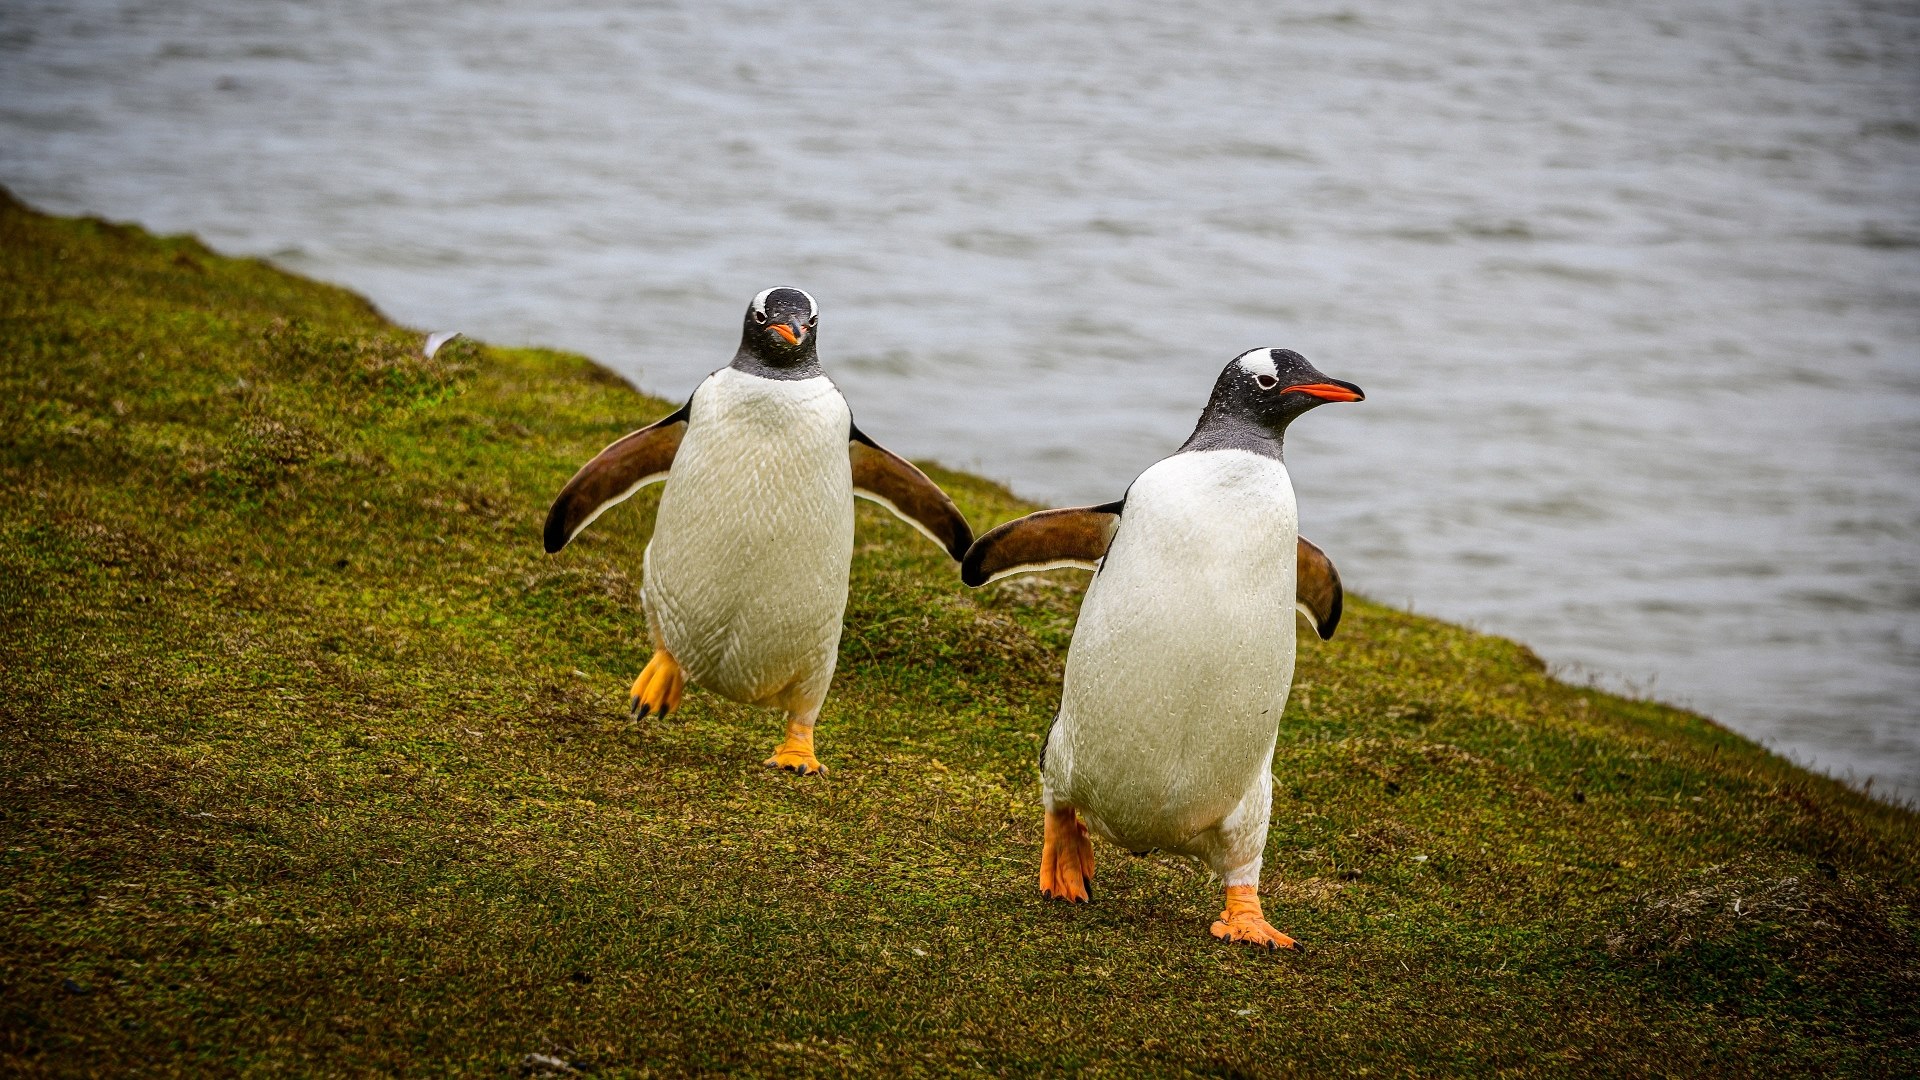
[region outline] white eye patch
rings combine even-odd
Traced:
[[[1277,367],[1272,356],[1272,349],[1262,348],[1249,351],[1240,355],[1236,361],[1247,373],[1258,378],[1264,377],[1269,380],[1277,380]],[[1263,388],[1268,384],[1262,382]]]
[[[774,291],[789,291],[796,292],[805,298],[808,304],[810,319],[818,317],[817,303],[811,295],[804,290],[788,286],[768,288],[755,296],[752,303],[752,311],[763,319],[767,314],[765,306],[767,299]]]

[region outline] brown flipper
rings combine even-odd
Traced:
[[[950,498],[929,478],[910,462],[880,447],[854,426],[850,435],[849,451],[855,495],[879,503],[943,548],[957,561],[965,555],[973,539],[971,528]]]
[[[1297,545],[1297,607],[1308,619],[1322,639],[1331,639],[1341,618],[1343,606],[1343,591],[1338,571],[1323,550],[1303,537],[1299,537]]]
[[[1070,566],[1094,570],[1106,552],[1120,521],[1121,501],[1097,506],[1064,508],[1038,512],[995,527],[973,544],[962,561],[962,579],[967,585],[976,587],[1010,574]]]
[[[544,547],[548,554],[559,552],[570,540],[608,508],[628,498],[646,484],[666,478],[687,427],[690,411],[690,402],[663,419],[617,440],[582,467],[563,488],[550,508],[544,531]]]

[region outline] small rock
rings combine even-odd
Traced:
[[[86,996],[92,993],[91,987],[82,984],[71,978],[65,978],[62,982],[62,987],[68,994],[76,996]]]

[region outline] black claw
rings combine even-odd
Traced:
[[[647,703],[641,702],[636,707],[633,714],[635,720],[643,720],[648,716],[651,710]]]

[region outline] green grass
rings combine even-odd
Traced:
[[[1083,576],[1071,571],[969,591],[930,543],[863,505],[842,663],[821,724],[822,781],[765,770],[781,717],[693,692],[679,715],[635,724],[622,713],[627,684],[645,658],[636,591],[655,493],[612,512],[559,557],[539,550],[545,503],[587,455],[668,408],[578,356],[459,343],[424,362],[417,341],[352,294],[125,226],[44,217],[5,199],[0,226],[0,1070],[33,1074],[512,1073],[537,1051],[610,1075],[954,1072],[1211,1075],[1920,1072],[1920,833],[1915,816],[1799,770],[1697,715],[1556,682],[1525,647],[1355,599],[1334,643],[1307,642],[1281,734],[1264,892],[1271,921],[1313,947],[1306,955],[1254,953],[1207,937],[1220,889],[1185,864],[1101,848],[1093,905],[1043,903],[1034,883],[1041,830],[1035,769]],[[1029,508],[997,485],[932,468],[979,530]]]

